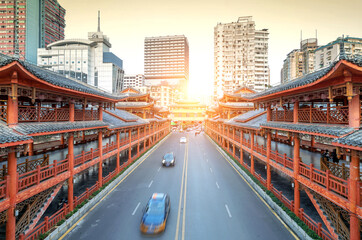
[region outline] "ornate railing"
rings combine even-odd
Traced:
[[[337,106],[333,107],[329,107],[311,108],[313,107],[306,108],[302,108],[298,110],[298,121],[300,122],[311,123],[317,123],[338,124],[348,124],[348,119],[349,115],[348,106]]]
[[[69,121],[69,109],[67,108],[55,108],[47,107],[25,106],[19,106],[18,109],[18,121],[21,122],[41,122],[62,121]]]
[[[88,121],[99,120],[98,112],[100,111],[91,109],[89,110],[75,109],[74,112],[74,117],[75,121]],[[84,114],[83,116],[83,112],[84,110]]]
[[[285,109],[286,110],[280,110],[276,109],[271,112],[271,121],[276,121],[289,122],[293,122],[293,112],[294,111]]]
[[[0,105],[0,120],[6,122],[7,122],[7,106],[5,105]]]

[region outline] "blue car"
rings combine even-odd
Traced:
[[[162,165],[165,166],[174,166],[175,164],[175,156],[173,152],[169,153],[167,153],[163,156]]]
[[[170,209],[170,198],[167,194],[163,193],[154,193],[148,202],[145,208],[143,217],[142,218],[140,227],[140,231],[145,234],[155,234],[163,232],[165,230],[166,224]]]

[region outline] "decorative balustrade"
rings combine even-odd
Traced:
[[[99,120],[99,111],[97,110],[89,109],[91,110],[75,109],[74,112],[74,120],[77,121],[88,121]]]
[[[337,106],[333,107],[327,107],[311,108],[313,107],[302,108],[298,110],[298,120],[299,122],[310,123],[317,123],[338,124],[348,124],[349,113],[348,106]]]
[[[18,106],[18,121],[21,122],[38,122],[65,121],[69,121],[69,109],[67,108],[55,108],[47,107],[27,106]]]
[[[271,112],[271,121],[276,121],[289,122],[293,122],[293,110],[286,110],[288,109],[280,110],[276,109]]]
[[[1,199],[5,198],[7,194],[6,195],[7,189],[7,179],[6,179],[2,181],[0,181],[0,199]]]
[[[42,157],[34,159],[29,161],[29,158],[25,159],[25,162],[17,164],[17,172],[20,174],[22,174],[32,170],[34,170],[38,167],[36,166],[45,166],[49,164],[49,155],[43,155]],[[7,165],[3,165],[3,166],[0,170],[0,175],[1,179],[4,179],[7,173]]]
[[[6,122],[7,122],[7,106],[5,105],[0,105],[0,120]]]
[[[328,231],[323,228],[322,227],[322,223],[317,223],[304,212],[303,208],[300,208],[299,211],[300,214],[299,215],[300,219],[311,229],[315,232],[324,240],[334,240],[334,239],[330,234]]]
[[[315,169],[313,164],[307,165],[303,163],[300,163],[299,172],[299,174],[307,178],[312,182],[316,183],[323,186],[328,190],[333,191],[345,197],[346,198],[348,198],[348,184],[347,180],[342,179],[330,174],[330,170],[325,172],[318,169]]]

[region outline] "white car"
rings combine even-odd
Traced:
[[[180,139],[180,143],[186,143],[187,142],[186,137],[181,137]]]

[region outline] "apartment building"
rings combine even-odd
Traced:
[[[127,74],[125,75],[124,76],[123,84],[122,86],[122,90],[123,90],[130,87],[132,88],[141,87],[145,85],[145,76],[142,74],[135,74],[129,75],[131,74]]]
[[[256,30],[254,21],[250,15],[246,17],[239,17],[237,22],[227,23],[218,23],[214,28],[214,101],[225,93],[232,93],[239,88],[244,86],[257,91],[261,91],[267,89],[269,85],[268,46],[269,33],[268,29]]]
[[[311,38],[300,41],[300,49],[295,49],[288,53],[286,58],[283,63],[283,66],[281,70],[281,82],[284,83],[303,76],[310,73],[315,71],[315,51],[318,46],[317,38]]]
[[[340,37],[335,40],[323,46],[321,46],[315,50],[315,71],[328,66],[335,61],[339,59],[339,57],[342,53],[348,56],[352,56],[358,54],[362,54],[362,38],[352,37]]]
[[[187,38],[183,35],[175,35],[171,36],[146,37],[144,43],[144,63],[145,85],[159,85],[164,82],[170,85],[175,86],[181,91],[186,92],[189,78],[189,44]]]
[[[6,0],[0,2],[0,53],[13,56],[17,56],[24,61],[24,59],[35,64],[37,60],[37,48],[43,48],[53,42],[64,39],[65,17],[65,9],[59,4],[57,0]]]

